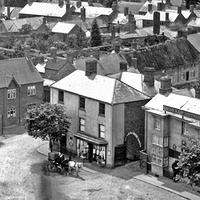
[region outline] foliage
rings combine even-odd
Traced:
[[[96,19],[95,19],[92,24],[91,33],[91,39],[90,43],[91,47],[98,46],[102,45],[101,36],[100,32]]]
[[[40,138],[43,140],[47,139],[54,140],[59,140],[63,134],[67,134],[69,130],[70,124],[71,124],[68,116],[67,116],[63,106],[61,105],[45,103],[46,104],[41,104],[33,107],[27,110],[26,126],[29,135],[35,138]]]
[[[187,144],[182,145],[182,151],[179,157],[179,161],[178,165],[182,171],[184,173],[181,173],[183,178],[187,177],[189,180],[189,184],[191,184],[193,186],[200,186],[200,140],[192,138],[189,138]]]
[[[198,5],[200,2],[200,0],[185,0],[186,4],[186,8],[189,9],[190,5]]]
[[[21,28],[20,30],[19,28],[19,32],[22,34],[29,34],[31,32],[32,28],[30,24],[23,24]]]

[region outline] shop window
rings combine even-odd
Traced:
[[[104,117],[105,113],[105,104],[100,102],[99,105],[99,115],[103,115]]]
[[[152,135],[152,143],[159,146],[163,146],[163,138],[157,135]]]
[[[63,103],[64,101],[64,91],[63,90],[59,90],[58,93],[58,101],[59,103]]]
[[[79,130],[83,132],[85,132],[85,119],[83,118],[79,118]]]
[[[101,138],[105,138],[105,126],[101,124],[99,124],[99,137]]]
[[[155,118],[154,121],[154,129],[159,130],[160,130],[160,122],[161,124],[160,119],[156,118]]]
[[[79,100],[79,108],[84,110],[85,108],[85,98],[84,97],[80,97]]]
[[[182,72],[181,75],[181,80],[185,80],[185,72]]]
[[[78,139],[77,140],[77,144],[76,142],[77,146],[77,154],[80,158],[81,157],[88,159],[88,149],[89,151],[88,143],[85,141]]]
[[[36,88],[33,84],[33,86],[28,86],[27,89],[27,94],[28,96],[32,96],[36,95]]]
[[[7,92],[7,98],[10,99],[15,99],[16,97],[16,89],[9,89]]]
[[[16,117],[16,111],[15,107],[11,107],[13,108],[8,108],[7,113],[7,118]]]
[[[105,153],[105,146],[93,145],[93,161],[97,162],[99,165],[105,165],[106,160]]]

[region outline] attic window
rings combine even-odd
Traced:
[[[10,99],[15,99],[16,97],[16,89],[9,89],[7,92],[7,98]]]

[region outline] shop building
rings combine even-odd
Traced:
[[[158,94],[154,97],[144,106],[145,114],[145,150],[147,151],[149,160],[151,164],[151,169],[152,173],[162,176],[171,176],[172,172],[171,166],[174,161],[180,154],[182,145],[187,145],[189,137],[200,138],[200,100],[195,98],[185,96],[173,93],[171,87],[171,80],[167,77],[162,77],[161,80],[161,87]]]
[[[64,105],[68,114],[71,118],[71,123],[70,132],[67,136],[66,141],[66,149],[91,162],[96,162],[107,166],[108,167],[112,167],[128,158],[129,159],[134,159],[134,156],[138,156],[139,150],[143,148],[144,144],[144,111],[141,107],[147,103],[150,97],[118,80],[96,74],[97,68],[97,60],[86,60],[86,71],[77,70],[64,78],[51,85],[51,103],[55,104],[59,103]]]

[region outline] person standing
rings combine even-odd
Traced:
[[[172,165],[173,175],[173,181],[176,182],[177,180],[176,179],[176,175],[180,174],[179,173],[179,169],[178,162],[180,161],[176,160],[175,160]]]

